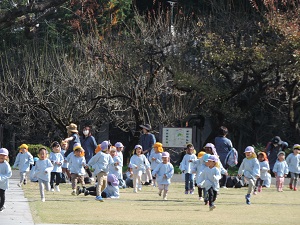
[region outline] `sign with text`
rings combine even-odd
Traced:
[[[163,147],[185,147],[187,143],[192,143],[192,128],[163,128],[162,131],[162,139]]]

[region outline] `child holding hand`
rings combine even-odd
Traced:
[[[11,167],[7,161],[9,152],[8,151],[6,148],[0,148],[0,212],[2,212],[5,208],[4,203],[5,205],[5,192],[9,187],[9,182],[8,180],[12,175]]]
[[[250,205],[251,204],[250,200],[251,196],[251,194],[255,186],[255,182],[260,176],[260,169],[259,162],[258,162],[256,154],[253,147],[251,146],[247,146],[244,152],[246,156],[246,158],[244,158],[240,167],[238,171],[238,176],[240,177],[244,174],[245,179],[247,179],[249,183],[248,190],[248,191],[245,197],[246,199],[246,204]]]
[[[53,166],[50,160],[47,158],[48,152],[45,148],[40,148],[38,152],[39,160],[36,161],[35,170],[35,175],[34,175],[38,180],[40,193],[42,202],[45,202],[45,198],[44,189],[46,188],[47,191],[50,191],[50,177]]]

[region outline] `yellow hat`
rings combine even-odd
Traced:
[[[198,156],[198,159],[203,157],[206,153],[203,151],[201,151],[199,152],[197,158]]]
[[[162,145],[163,147],[162,143],[158,142],[156,142],[153,146],[153,147],[158,149],[158,152],[162,153],[163,152],[163,148]]]
[[[22,145],[18,147],[21,149],[26,148],[24,149],[28,150],[28,145],[24,144],[22,144]]]

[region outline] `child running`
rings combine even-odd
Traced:
[[[9,187],[9,179],[12,175],[11,167],[7,161],[9,153],[7,149],[5,148],[0,148],[0,212],[4,212],[3,211],[5,208],[5,192]]]
[[[251,196],[251,194],[255,186],[255,182],[260,176],[260,169],[256,154],[253,147],[251,146],[247,146],[244,152],[246,156],[246,158],[244,158],[240,167],[238,171],[238,176],[240,177],[244,174],[245,179],[247,179],[249,183],[248,190],[248,191],[245,197],[246,199],[246,204],[250,205],[251,204],[250,200]]]
[[[97,196],[96,196],[95,200],[102,202],[103,202],[103,198],[101,194],[107,186],[107,177],[110,165],[114,164],[114,162],[110,154],[108,154],[110,150],[110,145],[109,141],[103,141],[100,146],[101,150],[95,155],[91,158],[87,166],[94,168],[94,172],[97,176],[97,183],[96,192]]]
[[[182,160],[180,164],[180,169],[185,175],[185,194],[191,193],[189,194],[194,194],[194,176],[192,172],[192,168],[194,167],[194,161],[198,159],[197,158],[194,152],[195,152],[194,146],[191,144],[187,144],[186,151],[186,153]]]
[[[79,143],[75,143],[73,149],[74,152],[68,155],[67,159],[69,163],[69,168],[71,175],[72,191],[71,195],[76,195],[76,190],[77,182],[78,180],[81,184],[83,188],[85,184],[84,180],[85,170],[86,163],[84,155],[84,150]]]
[[[208,165],[203,171],[200,176],[198,185],[206,190],[208,194],[209,210],[211,211],[215,209],[216,207],[214,203],[217,197],[217,191],[218,193],[220,187],[219,182],[221,178],[221,174],[218,163],[219,161],[218,157],[214,155],[210,155],[208,158],[208,162],[207,165]]]
[[[30,169],[30,165],[32,165],[34,164],[33,157],[29,151],[28,153],[28,145],[24,144],[23,144],[18,148],[20,149],[15,161],[13,168],[18,168],[20,172],[20,181],[18,184],[19,187],[21,187],[23,183],[25,186],[27,182],[27,174],[26,174]]]
[[[258,190],[258,192],[261,192],[262,190],[262,188],[264,181],[267,181],[269,177],[269,171],[270,169],[268,160],[267,156],[265,152],[259,152],[258,154],[258,158],[260,169],[260,176],[256,181],[256,183],[253,194],[256,195]]]
[[[198,159],[195,161],[193,170],[191,171],[194,173],[196,173],[196,181],[195,186],[197,186],[198,190],[198,194],[200,202],[201,201],[203,201],[204,191],[204,189],[202,187],[198,186],[199,179],[201,174],[205,168],[205,163],[203,159],[203,157],[206,153],[203,151],[202,151],[198,153]]]
[[[153,171],[152,175],[157,178],[158,187],[159,191],[159,196],[161,196],[163,190],[163,200],[167,200],[167,195],[169,188],[170,182],[171,184],[171,179],[174,173],[174,169],[173,165],[169,162],[170,160],[170,156],[168,152],[163,152],[162,155],[162,162],[156,166],[156,167]]]
[[[285,153],[284,151],[280,151],[279,153],[278,151],[277,158],[278,158],[274,165],[273,170],[273,172],[276,178],[276,187],[278,192],[283,192],[283,190],[284,178],[287,177],[288,172],[289,172],[287,163],[285,159]]]
[[[162,157],[163,147],[162,143],[158,142],[157,142],[153,145],[154,151],[151,151],[151,153],[149,157],[150,162],[151,166],[151,170],[153,171],[157,166],[158,165],[162,162]],[[156,185],[156,178],[152,173],[153,184],[154,188]]]
[[[39,160],[36,161],[35,170],[35,176],[38,180],[40,193],[42,202],[45,202],[45,198],[44,189],[46,188],[47,191],[50,191],[50,177],[53,166],[50,160],[47,158],[48,152],[45,148],[40,148],[38,152]]]
[[[141,178],[143,171],[144,171],[149,168],[150,168],[150,164],[148,160],[144,154],[142,154],[142,146],[140,145],[136,145],[134,148],[134,154],[130,159],[130,164],[132,169],[131,173],[133,174],[133,185],[134,189],[133,192],[136,193],[142,190],[141,182]]]
[[[50,184],[52,193],[53,191],[54,193],[54,180],[55,182],[55,191],[60,192],[60,190],[59,186],[62,176],[62,165],[64,161],[64,158],[62,154],[61,153],[61,149],[60,144],[56,141],[54,141],[51,145],[52,151],[50,154],[49,159],[52,163],[53,165],[53,169],[51,173]]]
[[[299,144],[295,144],[293,147],[293,152],[288,155],[286,159],[287,165],[288,163],[288,168],[291,176],[289,184],[289,188],[292,190],[297,191],[298,177],[299,177],[300,169],[300,157],[299,153],[300,149],[300,145]]]

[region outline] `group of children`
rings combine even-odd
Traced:
[[[70,173],[65,175],[71,178],[72,191],[72,195],[78,195],[82,193],[85,195],[94,195],[97,201],[103,201],[103,198],[116,198],[120,197],[119,190],[120,183],[124,182],[122,170],[123,164],[123,158],[122,151],[124,147],[122,143],[118,142],[112,147],[108,141],[103,141],[96,150],[97,153],[92,157],[88,163],[85,161],[84,150],[78,142],[73,145],[73,151],[65,158],[65,149],[61,147],[66,143],[53,142],[51,146],[52,150],[49,156],[46,148],[40,148],[38,152],[39,159],[35,162],[32,156],[28,151],[28,147],[25,143],[19,147],[20,151],[17,156],[13,167],[19,169],[20,173],[20,179],[18,186],[26,185],[27,179],[26,174],[29,170],[31,165],[35,163],[33,175],[38,181],[41,198],[41,201],[45,202],[45,196],[44,189],[59,192],[59,184],[63,173],[67,171]],[[206,150],[198,153],[198,158],[195,154],[195,150],[192,144],[187,145],[185,156],[180,164],[180,168],[185,177],[185,194],[194,194],[194,181],[198,189],[199,199],[209,205],[209,210],[216,209],[215,202],[220,187],[219,181],[223,175],[228,175],[219,159],[215,146],[211,143],[207,143],[204,148]],[[161,143],[156,142],[151,153],[148,160],[142,152],[143,150],[141,145],[136,145],[128,166],[128,177],[131,177],[133,184],[133,192],[136,193],[142,190],[142,175],[148,170],[152,172],[153,185],[158,187],[158,194],[163,196],[163,200],[167,200],[167,195],[174,171],[174,167],[170,162],[170,156],[168,152],[164,152]],[[268,183],[270,179],[268,158],[265,152],[260,152],[256,155],[253,146],[249,146],[244,150],[245,156],[239,168],[238,173],[239,177],[243,176],[248,184],[248,189],[245,198],[247,204],[250,204],[251,193],[255,194],[262,191],[262,187]],[[291,176],[289,187],[296,191],[300,169],[300,144],[293,145],[293,152],[285,159],[285,152],[282,151],[278,153],[278,159],[274,166],[273,171],[276,178],[276,187],[279,192],[283,191],[283,183],[286,176],[290,171]],[[5,191],[8,187],[8,180],[11,176],[11,169],[7,161],[8,157],[8,150],[4,148],[0,148],[0,211],[4,210]],[[85,188],[84,176],[87,169],[92,170],[97,179],[95,186]],[[78,181],[82,186],[77,186]]]

